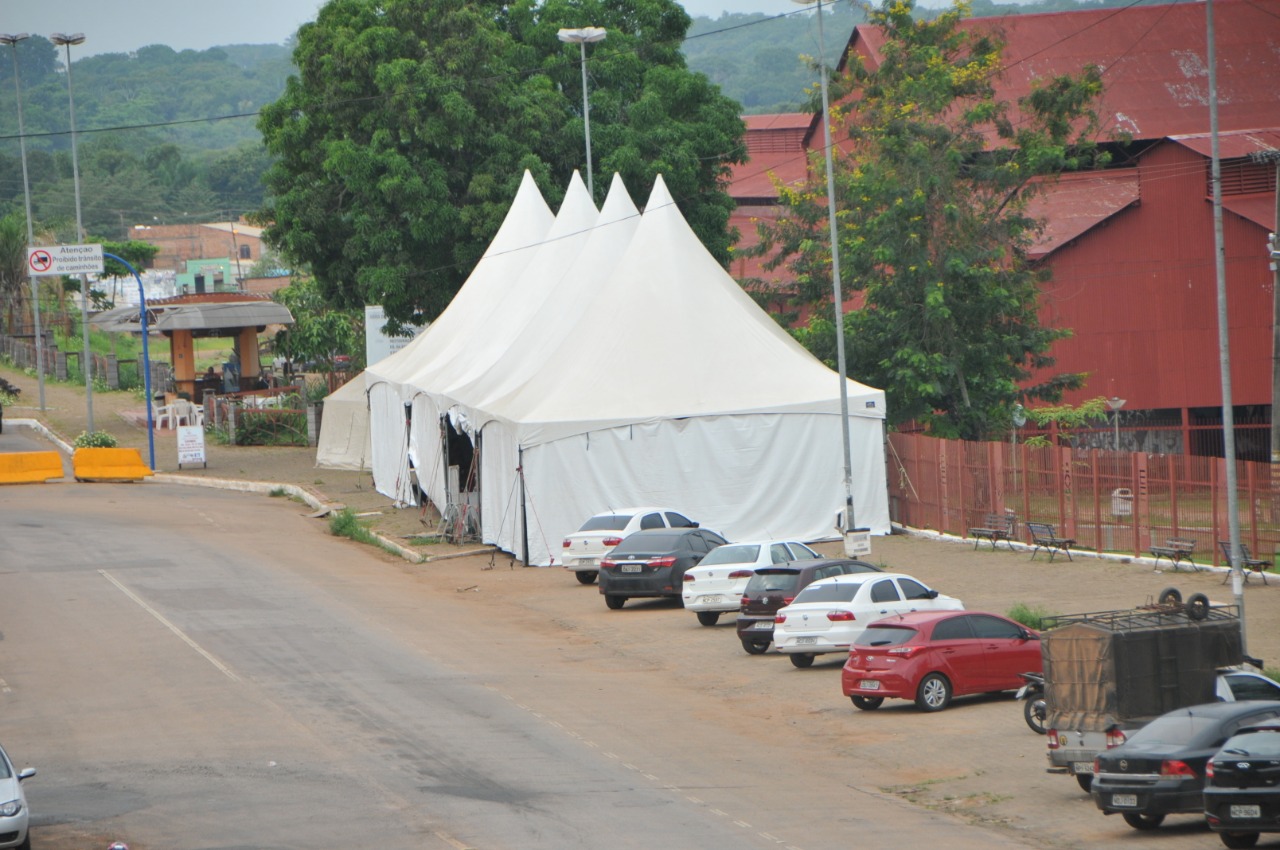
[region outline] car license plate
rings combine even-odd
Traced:
[[[705,595],[699,600],[704,604],[717,604],[721,602],[721,595]]]
[[[881,683],[877,680],[860,680],[858,686],[860,689],[869,690],[876,690],[880,689]]]
[[[1137,794],[1112,794],[1111,801],[1112,805],[1116,807],[1137,807]]]
[[[816,637],[799,637],[795,640],[797,645],[812,645],[816,643]]]
[[[1073,762],[1071,766],[1071,770],[1073,774],[1093,775],[1094,771],[1092,762]]]
[[[583,567],[596,567],[598,562],[593,558],[583,558],[577,560],[577,565]]]
[[[642,564],[622,564],[620,567],[620,572],[629,573],[638,573],[642,571]]]
[[[1260,818],[1260,805],[1231,805],[1229,808],[1230,817],[1234,819],[1245,819]]]
[[[751,629],[756,630],[772,630],[773,626],[773,621],[769,620],[765,620],[763,621],[758,621],[751,626]]]

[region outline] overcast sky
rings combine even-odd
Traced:
[[[11,33],[25,32],[47,36],[55,32],[84,34],[87,42],[72,49],[72,57],[109,52],[131,52],[146,45],[163,44],[179,49],[203,49],[220,44],[279,44],[287,40],[303,22],[313,20],[323,0],[133,0],[1,0],[0,5],[0,31]],[[739,12],[787,13],[798,8],[791,0],[681,0],[690,14],[716,17],[730,7]]]

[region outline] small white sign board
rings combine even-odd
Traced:
[[[424,331],[427,327],[415,328],[408,335],[388,336],[383,331],[386,321],[384,308],[380,305],[365,305],[366,363],[372,365],[391,355],[402,348]]]
[[[203,427],[198,425],[179,425],[177,429],[177,443],[178,465],[180,469],[186,464],[199,464],[207,468],[207,464],[205,455],[204,432]]]
[[[102,274],[104,267],[103,245],[99,244],[75,244],[51,246],[28,246],[28,273],[32,276],[42,276],[88,274]]]

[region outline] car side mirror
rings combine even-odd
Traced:
[[[936,590],[928,590],[922,597],[928,599],[933,599],[937,598],[941,594]]]

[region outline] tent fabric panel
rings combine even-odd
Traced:
[[[375,489],[402,504],[416,504],[412,479],[410,474],[404,403],[396,387],[386,382],[376,382],[369,386],[371,461]]]
[[[316,465],[321,468],[359,470],[371,470],[371,450],[368,403],[364,377],[362,373],[323,400],[321,428],[317,443]]]

